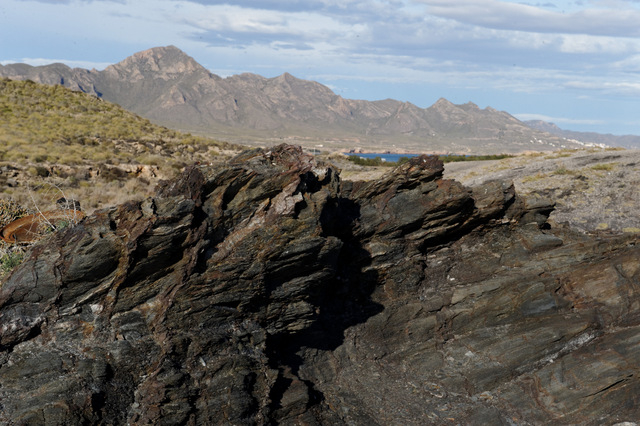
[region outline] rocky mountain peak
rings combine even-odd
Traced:
[[[446,99],[441,97],[433,104],[430,108],[442,110],[446,110],[448,109],[455,108],[457,107],[453,103]]]
[[[136,53],[120,62],[106,68],[103,72],[107,75],[130,80],[135,82],[147,78],[159,78],[167,80],[190,73],[201,72],[208,72],[205,68],[200,65],[196,61],[181,50],[174,46],[168,46],[164,47],[157,47]]]
[[[287,82],[289,83],[294,82],[300,80],[287,72],[286,72],[282,74],[276,77],[275,76],[275,81],[282,82]]]

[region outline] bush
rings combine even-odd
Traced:
[[[50,174],[49,170],[45,167],[39,166],[37,166],[29,168],[29,173],[35,177],[48,177]]]
[[[591,167],[592,170],[599,171],[610,171],[614,169],[616,165],[616,163],[605,163],[603,164],[598,164]]]
[[[558,175],[573,175],[577,174],[577,172],[573,170],[568,169],[564,167],[558,167],[553,173],[553,174]]]
[[[23,261],[24,257],[24,253],[17,251],[11,251],[13,252],[8,252],[3,255],[0,259],[0,276],[10,272]]]

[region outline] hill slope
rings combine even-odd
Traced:
[[[266,143],[288,139],[307,146],[323,144],[325,148],[360,148],[374,150],[444,151],[485,153],[512,152],[578,147],[582,144],[532,129],[509,114],[489,108],[481,109],[474,104],[454,105],[443,98],[427,109],[394,100],[369,101],[344,99],[317,82],[301,80],[287,73],[274,78],[267,78],[252,74],[235,75],[224,79],[211,73],[175,46],[147,49],[108,67],[104,71],[72,69],[60,64],[36,67],[19,64],[0,66],[0,75],[15,79],[29,79],[47,84],[59,84],[99,96],[163,125],[194,131],[234,141],[257,141]]]
[[[180,133],[154,124],[118,106],[95,97],[59,86],[49,86],[28,81],[15,81],[0,78],[0,182],[4,195],[31,204],[26,184],[45,179],[52,185],[90,202],[85,206],[96,207],[110,204],[116,195],[106,188],[99,189],[102,183],[119,192],[131,178],[141,178],[128,183],[130,196],[144,196],[156,179],[173,177],[184,165],[197,161],[212,162],[228,144]]]

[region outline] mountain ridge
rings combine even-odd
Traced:
[[[425,152],[496,153],[583,147],[584,143],[566,140],[561,137],[531,128],[508,113],[490,108],[481,109],[473,103],[456,105],[442,98],[428,108],[421,108],[411,103],[390,99],[374,101],[345,99],[318,82],[299,79],[288,73],[272,78],[246,73],[223,78],[212,73],[175,46],[165,46],[138,52],[102,71],[63,67],[59,63],[35,68],[19,64],[0,66],[0,76],[16,79],[29,79],[46,84],[60,84],[98,96],[118,104],[159,124],[237,142],[268,144],[288,140],[307,146],[322,144],[326,148],[337,150],[348,148]]]

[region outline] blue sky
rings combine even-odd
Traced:
[[[245,0],[227,2],[201,0],[2,0],[0,7],[0,63],[26,62],[35,66],[59,61],[77,67],[101,69],[138,51],[157,46],[176,45],[214,73],[223,77],[250,71],[271,78],[287,71],[297,77],[321,82],[345,98],[374,100],[392,98],[428,107],[442,96],[455,103],[471,102],[509,112],[521,119],[544,119],[571,130],[640,135],[640,0],[515,1],[479,0]]]

